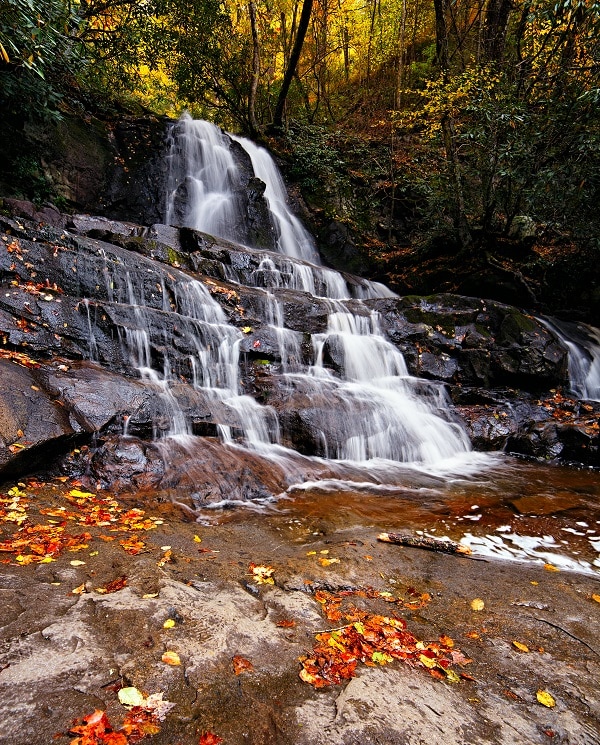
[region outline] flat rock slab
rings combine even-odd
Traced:
[[[343,528],[329,528],[325,520],[293,517],[285,513],[233,513],[219,524],[187,523],[170,503],[137,503],[132,496],[122,509],[138,506],[159,520],[155,529],[137,533],[147,545],[137,556],[125,552],[117,540],[102,540],[99,535],[114,536],[109,527],[92,528],[88,549],[63,554],[51,563],[17,567],[11,553],[1,554],[12,562],[0,564],[0,623],[2,627],[0,686],[1,742],[12,745],[42,745],[72,741],[66,733],[74,720],[102,708],[118,728],[126,712],[118,701],[116,688],[132,684],[147,694],[159,692],[176,705],[151,741],[157,745],[198,742],[200,732],[215,732],[228,745],[245,743],[283,745],[362,745],[366,743],[448,745],[528,745],[554,742],[590,745],[599,743],[600,605],[591,597],[599,591],[597,576],[549,571],[531,564],[490,562],[377,543],[377,530],[350,522]],[[300,680],[298,659],[315,645],[315,634],[331,627],[313,593],[319,588],[333,592],[360,587],[400,593],[428,593],[431,599],[423,608],[400,611],[412,634],[427,641],[447,634],[472,662],[462,669],[474,678],[453,685],[433,678],[425,670],[393,662],[384,666],[358,666],[356,677],[344,684],[318,690]],[[251,562],[274,567],[274,584],[258,584],[249,569]],[[399,611],[381,600],[362,599],[368,611],[391,615]],[[35,508],[61,505],[60,488],[37,497]],[[548,690],[557,702],[551,710],[536,702],[536,691]],[[238,655],[251,662],[253,670],[236,675],[231,661]],[[121,590],[103,594],[102,589],[119,577],[127,581]],[[166,665],[161,659],[166,650],[178,653],[181,665]],[[339,563],[322,566],[320,556],[339,558]],[[472,599],[484,599],[483,611],[472,610]],[[519,652],[512,641],[527,645],[531,652]]]

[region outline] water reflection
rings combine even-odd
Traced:
[[[530,463],[508,456],[497,456],[490,469],[464,477],[457,475],[444,478],[431,472],[405,468],[405,478],[393,485],[335,480],[314,481],[294,484],[270,509],[299,521],[325,520],[332,530],[371,528],[395,532],[410,531],[438,537],[446,537],[471,545],[475,555],[501,559],[532,561],[561,569],[596,573],[600,573],[600,480],[598,472]],[[211,517],[217,521],[247,519],[249,514],[217,512]]]

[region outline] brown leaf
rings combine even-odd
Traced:
[[[253,664],[248,660],[241,656],[237,655],[232,658],[233,668],[236,675],[239,675],[244,672],[253,672],[254,670]]]

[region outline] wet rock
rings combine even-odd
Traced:
[[[313,362],[314,335],[326,332],[332,301],[294,289],[305,270],[324,293],[329,270],[294,263],[282,255],[249,249],[188,229],[159,225],[147,229],[138,224],[85,215],[70,216],[67,228],[32,223],[33,212],[14,206],[29,217],[0,217],[4,233],[0,242],[0,333],[10,349],[25,352],[44,364],[35,375],[51,406],[59,406],[66,437],[122,432],[125,422],[129,433],[146,439],[173,431],[173,417],[180,416],[188,431],[211,438],[223,424],[237,437],[243,431],[242,413],[219,399],[209,399],[198,384],[203,375],[196,362],[198,333],[215,328],[213,346],[224,332],[239,340],[240,362],[238,371],[240,390],[273,407],[279,417],[282,441],[307,454],[325,455],[323,432],[333,451],[352,433],[350,423],[343,422],[344,397],[291,388],[284,373]],[[411,374],[448,385],[476,449],[505,449],[535,457],[591,463],[597,462],[597,435],[582,410],[569,422],[550,421],[550,415],[533,397],[566,381],[566,351],[556,337],[534,317],[501,303],[448,295],[412,297],[344,301],[356,315],[377,314],[384,335],[401,350]],[[323,345],[323,365],[338,376],[345,366],[343,352],[332,335]],[[218,301],[222,310],[206,322],[192,295],[197,292]],[[138,380],[140,366],[169,371],[171,386]],[[347,276],[341,292],[362,296],[361,279]],[[502,389],[495,398],[483,395],[489,388]],[[219,327],[220,317],[240,330]],[[259,286],[236,284],[233,279]],[[192,286],[190,276],[201,281]]]
[[[187,494],[195,507],[217,503],[230,503],[261,499],[270,499],[286,489],[285,473],[272,463],[268,464],[258,456],[248,451],[229,447],[209,438],[198,438],[181,441],[166,439],[151,443],[137,438],[114,436],[105,439],[99,447],[85,457],[86,465],[82,469],[90,480],[116,492],[123,492],[152,489],[168,495]]]
[[[29,369],[0,358],[0,379],[2,383],[0,390],[0,474],[7,477],[35,467],[43,457],[42,446],[46,445],[48,454],[60,452],[72,441],[72,435],[82,430],[77,424],[73,427],[66,412],[48,397],[46,393],[40,389],[39,381]]]

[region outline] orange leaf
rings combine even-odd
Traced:
[[[248,660],[241,656],[237,655],[232,658],[233,667],[235,674],[239,675],[243,672],[247,671],[252,673],[254,670],[253,664]]]
[[[223,742],[222,738],[210,732],[204,732],[200,737],[198,745],[218,745]]]
[[[179,655],[173,651],[166,651],[162,656],[162,661],[167,664],[173,666],[180,666],[181,662]]]

